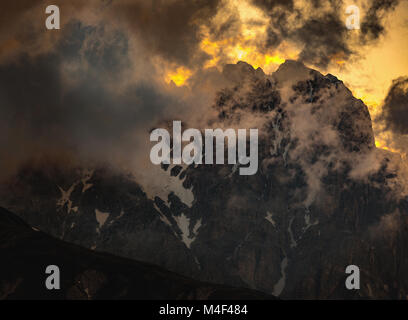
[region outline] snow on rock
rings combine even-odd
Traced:
[[[281,294],[285,286],[286,282],[286,270],[288,263],[288,258],[285,256],[282,261],[281,264],[281,277],[275,285],[274,284],[273,292],[272,294],[277,297]]]
[[[271,149],[271,155],[278,155],[280,147],[282,142],[285,137],[284,133],[279,127],[280,122],[282,118],[282,114],[281,113],[277,113],[275,120],[271,122],[273,130],[274,135],[274,139],[272,141],[273,145]]]
[[[169,167],[165,172],[160,166],[156,166],[151,170],[154,170],[154,175],[155,179],[147,182],[149,183],[145,185],[145,191],[150,199],[154,200],[156,196],[162,199],[169,207],[168,197],[172,192],[186,205],[187,205],[190,209],[194,200],[194,195],[191,188],[187,189],[183,185],[186,176],[182,179],[178,178],[181,174],[177,176],[171,176],[170,172],[175,165]],[[186,165],[183,169],[187,168]]]
[[[268,215],[264,218],[271,223],[275,228],[276,224],[276,223],[273,219],[273,213],[270,213],[268,210],[267,214]]]
[[[61,198],[57,200],[57,206],[61,208],[60,209],[64,208],[65,204],[67,207],[67,212],[70,213],[71,211],[76,212],[78,212],[78,207],[72,207],[72,202],[70,198],[72,193],[75,188],[77,184],[78,183],[75,183],[66,191],[59,186],[58,187],[61,193]]]
[[[102,228],[108,218],[110,213],[106,213],[102,212],[97,209],[95,209],[95,211],[96,219],[99,225],[99,229]]]
[[[82,185],[83,185],[82,189],[82,193],[86,192],[89,189],[94,185],[87,182],[92,178],[94,171],[92,170],[86,170],[82,179],[81,180]]]
[[[123,209],[122,209],[120,213],[117,217],[114,217],[110,220],[109,225],[112,225],[113,224],[124,216],[125,213]]]
[[[194,260],[199,269],[200,271],[201,269],[201,265],[197,258],[198,257],[194,257]]]
[[[294,220],[294,217],[292,217],[289,223],[288,230],[290,236],[291,244],[291,248],[295,248],[297,245],[297,243],[294,237],[292,230],[292,224]]]
[[[198,233],[199,228],[202,226],[202,219],[199,219],[196,223],[193,229],[193,234],[195,235],[199,234]]]
[[[306,232],[309,228],[318,224],[319,222],[319,220],[316,220],[316,221],[312,223],[311,221],[311,217],[310,214],[306,213],[304,217],[305,221],[305,227],[303,227],[303,232]]]
[[[174,220],[175,220],[182,234],[181,235],[181,239],[184,244],[190,249],[191,245],[195,240],[198,234],[198,231],[201,226],[202,220],[200,219],[196,222],[190,236],[190,219],[183,214],[179,215],[181,216],[174,216]]]
[[[85,288],[84,291],[86,293],[88,300],[91,299],[91,294],[90,296],[89,289],[87,288]]]

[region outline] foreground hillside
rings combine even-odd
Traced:
[[[152,265],[117,257],[109,254],[99,253],[60,241],[30,227],[19,218],[5,209],[0,208],[0,272],[0,299],[173,299],[270,299],[274,297],[255,291],[205,283],[186,278]],[[61,290],[46,290],[45,283],[46,276],[45,271],[48,265],[56,265],[60,268],[61,276]]]

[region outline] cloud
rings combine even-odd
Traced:
[[[406,183],[408,175],[408,168],[406,162],[406,158],[408,154],[408,77],[399,77],[401,78],[394,79],[378,115],[375,120],[377,126],[377,130],[376,134],[383,145],[386,145],[388,149],[392,150],[395,154],[394,158],[397,158],[393,162],[395,166],[398,166],[397,171],[402,180],[404,180],[405,187],[408,191],[408,184]]]
[[[55,0],[52,4],[59,6],[61,14],[61,30],[48,31],[45,26],[45,21],[46,17],[45,10],[50,3],[43,0],[22,0],[20,1],[3,1],[0,6],[0,63],[6,63],[22,53],[34,56],[52,51],[60,38],[65,36],[64,27],[68,23],[75,19],[88,20],[93,16],[92,11],[86,10],[92,6],[97,8],[104,2],[99,0],[90,0],[86,2],[78,0],[67,1]]]
[[[138,36],[153,53],[159,54],[170,61],[189,66],[199,61],[203,61],[207,56],[199,50],[199,44],[201,40],[200,31],[200,26],[207,23],[216,13],[221,0],[209,0],[187,1],[180,0],[164,1],[157,0],[153,1],[144,0],[142,1],[135,1],[124,0],[113,2],[111,8],[109,8],[111,18],[120,20],[125,22],[132,34]]]
[[[357,54],[357,47],[363,43],[369,44],[378,39],[385,32],[384,17],[398,5],[399,0],[389,0],[363,1],[359,4],[362,17],[360,43],[356,43],[352,33],[346,28],[344,11],[345,3],[341,0],[324,1],[316,0],[309,2],[305,2],[262,0],[252,0],[254,4],[260,8],[268,15],[270,22],[268,29],[268,37],[264,45],[266,50],[276,47],[283,41],[292,41],[301,48],[299,59],[304,62],[325,69],[334,60],[340,60],[345,61]]]
[[[141,0],[137,1],[123,0],[110,1],[100,0],[81,1],[77,0],[69,1],[56,0],[52,3],[60,7],[61,17],[61,31],[47,31],[44,24],[46,16],[45,9],[49,3],[42,0],[23,1],[2,3],[0,18],[0,59],[10,58],[14,53],[22,51],[34,54],[51,50],[59,38],[65,36],[64,27],[74,20],[78,20],[85,24],[95,25],[101,23],[113,24],[130,33],[132,37],[136,37],[154,54],[158,54],[170,61],[189,66],[196,62],[207,58],[206,54],[200,51],[198,47],[201,40],[199,31],[201,25],[206,24],[217,11],[220,0],[204,0],[192,1],[174,0],[170,1],[150,0]]]
[[[401,77],[394,80],[390,88],[383,105],[382,110],[382,119],[385,121],[386,129],[392,130],[394,132],[400,134],[408,134],[408,77]]]
[[[284,42],[293,42],[300,50],[299,57],[301,61],[325,69],[332,61],[339,60],[345,61],[355,55],[359,46],[377,41],[386,30],[385,19],[388,13],[397,7],[399,0],[391,0],[357,1],[362,13],[361,34],[357,42],[345,25],[344,7],[345,3],[341,0],[322,1],[250,0],[237,4],[231,0],[198,0],[194,1],[176,0],[167,1],[159,0],[117,0],[113,1],[99,0],[81,1],[77,0],[69,1],[55,0],[53,4],[59,5],[61,10],[62,30],[57,32],[47,32],[44,25],[46,1],[39,0],[29,1],[24,0],[14,4],[4,4],[0,14],[0,60],[13,58],[16,52],[22,51],[34,55],[52,50],[60,37],[65,37],[64,26],[76,19],[87,25],[96,25],[102,23],[114,25],[136,40],[148,50],[150,55],[158,55],[167,63],[185,66],[194,70],[199,69],[213,58],[212,53],[204,50],[201,45],[206,30],[212,41],[228,41],[222,46],[233,46],[237,44],[250,44],[252,49],[264,53],[276,50]],[[245,32],[256,27],[266,27],[266,34],[250,39],[246,39]],[[260,10],[249,18],[243,17],[251,11],[249,3]],[[218,62],[232,62],[224,58],[226,53],[221,50]]]
[[[140,78],[135,81],[127,79],[129,69],[133,70],[138,59],[133,59],[127,37],[120,31],[101,26],[90,27],[77,22],[65,25],[66,36],[51,52],[33,57],[22,54],[12,62],[0,65],[0,127],[1,141],[0,160],[3,166],[17,166],[31,157],[43,154],[76,154],[78,158],[93,160],[103,159],[110,162],[131,161],[133,152],[137,152],[139,144],[148,139],[148,131],[157,119],[172,115],[180,105],[177,96],[163,89],[148,76],[155,71],[149,60],[142,57],[146,69],[138,69]]]
[[[361,24],[361,39],[366,42],[369,41],[376,40],[385,32],[384,19],[387,13],[395,9],[399,3],[399,0],[372,0],[368,9]]]

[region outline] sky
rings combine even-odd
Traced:
[[[105,158],[118,163],[137,155],[130,155],[128,150],[136,150],[135,145],[146,143],[138,138],[154,126],[177,115],[187,113],[193,118],[202,118],[204,109],[212,102],[216,87],[222,84],[219,74],[225,64],[245,61],[269,74],[273,72],[287,59],[296,59],[324,74],[331,73],[343,81],[356,97],[362,99],[369,107],[378,147],[396,151],[404,157],[408,149],[407,132],[403,129],[408,123],[406,79],[408,75],[408,0],[332,0],[328,1],[276,0],[135,0],[70,0],[19,0],[0,2],[0,122],[3,165],[10,168],[32,156],[47,152],[66,159],[77,153],[80,157]],[[61,13],[61,30],[47,30],[45,26],[45,8],[51,4],[58,5]],[[345,25],[347,17],[345,10],[350,3],[360,7],[360,30],[348,30]]]

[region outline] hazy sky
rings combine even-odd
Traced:
[[[380,104],[385,97],[393,80],[399,77],[408,75],[408,1],[404,1],[392,12],[385,18],[386,32],[379,40],[378,42],[367,48],[362,48],[359,52],[362,58],[354,63],[349,63],[344,70],[334,68],[330,71],[336,74],[346,82],[354,92],[357,97],[361,98],[368,104]]]

